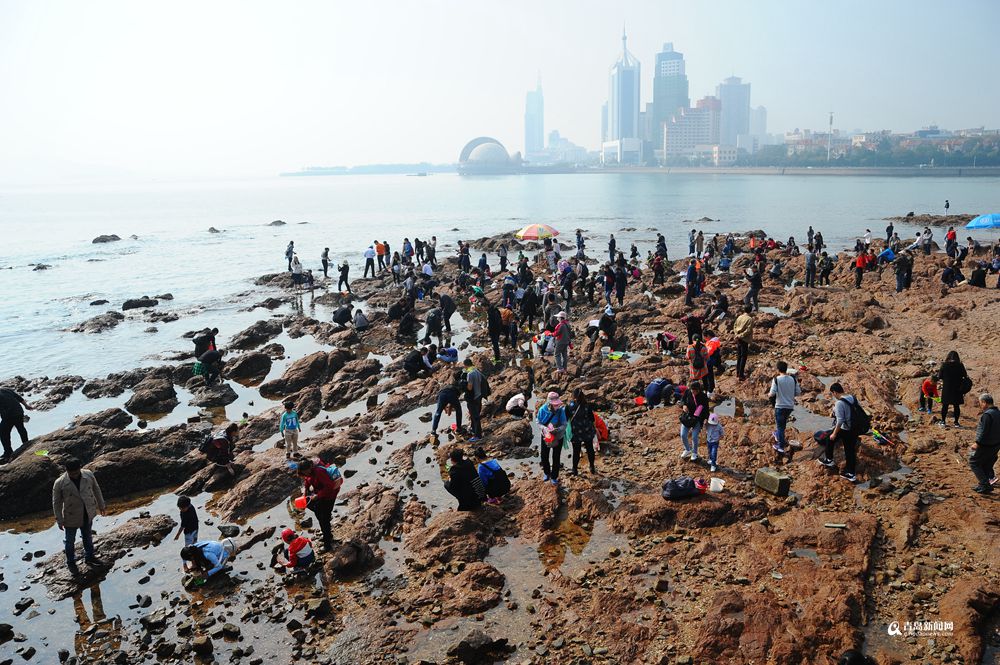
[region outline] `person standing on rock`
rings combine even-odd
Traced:
[[[790,454],[785,436],[785,432],[789,418],[795,408],[795,398],[801,394],[801,389],[795,377],[788,373],[788,364],[783,360],[777,362],[776,367],[778,374],[772,380],[768,395],[772,400],[774,411],[776,429],[773,433],[774,442],[772,446],[778,454],[779,458]]]
[[[304,459],[298,463],[296,473],[303,482],[303,495],[306,499],[306,508],[313,512],[322,534],[324,548],[327,552],[332,549],[333,542],[331,527],[332,512],[343,481],[335,482],[325,468],[317,465],[312,460]]]
[[[339,268],[339,277],[337,290],[342,293],[346,290],[347,293],[351,293],[349,281],[349,274],[350,266],[346,258]]]
[[[559,312],[555,317],[558,322],[553,332],[554,344],[554,354],[557,373],[562,373],[566,371],[568,364],[568,359],[569,349],[574,336],[572,328],[568,320],[565,312]]]
[[[746,365],[749,355],[749,347],[753,340],[753,336],[754,320],[752,314],[752,308],[748,305],[746,305],[743,312],[736,319],[734,323],[733,332],[736,338],[737,354],[737,362],[736,367],[738,379],[743,382],[747,377]]]
[[[571,431],[572,461],[572,468],[570,475],[574,476],[578,475],[578,466],[581,452],[581,448],[585,449],[589,463],[590,474],[596,474],[594,441],[597,436],[594,412],[584,391],[580,388],[576,388],[573,393],[573,398],[570,402],[567,409]]]
[[[946,199],[944,205],[945,212],[945,216],[948,216],[950,207],[950,201]]]
[[[557,485],[560,467],[560,460],[567,422],[567,416],[565,406],[557,392],[549,392],[545,403],[539,410],[536,419],[542,430],[542,440],[540,446],[540,457],[544,481]]]
[[[185,546],[193,545],[198,540],[199,522],[196,510],[193,505],[189,497],[183,495],[178,497],[176,504],[180,513],[180,524],[173,540],[177,540],[183,532]]]
[[[25,426],[25,420],[24,409],[31,410],[32,408],[21,395],[8,388],[0,388],[0,442],[2,442],[3,454],[0,458],[0,464],[6,464],[14,456],[11,441],[11,431],[16,429],[20,437],[22,446],[27,445],[29,438]]]
[[[805,266],[805,288],[813,288],[817,285],[815,284],[817,268],[817,257],[812,245],[808,245],[807,250],[804,256]]]
[[[474,365],[470,358],[466,358],[463,363],[465,368],[465,399],[469,413],[470,424],[472,435],[469,439],[470,443],[479,441],[483,435],[481,421],[482,403],[484,398],[483,391],[484,376]]]
[[[819,463],[827,467],[836,469],[836,465],[833,459],[833,446],[838,441],[842,443],[845,455],[845,466],[840,476],[852,482],[856,481],[856,474],[857,448],[859,440],[859,435],[853,431],[852,406],[857,405],[857,398],[851,395],[846,395],[842,386],[839,382],[835,382],[829,386],[830,393],[835,401],[834,410],[834,429],[826,440],[824,454],[818,459]]]
[[[758,270],[750,266],[745,272],[745,278],[749,284],[748,290],[744,298],[744,304],[753,306],[754,310],[759,311],[759,293],[762,288],[762,278]]]
[[[891,220],[885,230],[886,234],[886,243],[888,247],[892,239],[894,231],[894,225]]]
[[[81,467],[79,460],[70,457],[63,464],[65,471],[55,482],[52,489],[52,508],[59,529],[65,531],[65,552],[68,569],[73,576],[79,575],[76,559],[75,543],[77,531],[79,530],[83,544],[86,563],[91,566],[105,566],[105,563],[96,557],[92,537],[92,521],[98,514],[105,515],[106,507],[101,489],[93,473]]]
[[[941,399],[942,408],[939,426],[945,427],[948,413],[948,407],[952,405],[954,412],[954,427],[960,427],[959,421],[960,417],[960,406],[964,400],[964,396],[972,386],[966,369],[957,352],[953,350],[948,353],[938,372],[942,384]]]
[[[609,261],[610,263],[614,263],[615,259],[616,251],[616,240],[612,232],[608,243]]]
[[[685,392],[682,401],[681,427],[680,434],[684,450],[681,455],[681,459],[689,459],[694,462],[699,459],[698,453],[699,437],[704,424],[708,417],[710,408],[707,396],[702,389],[701,381],[692,381]]]
[[[998,481],[994,469],[996,461],[1000,452],[1000,410],[995,406],[993,397],[987,392],[979,396],[979,404],[982,411],[976,433],[975,442],[971,445],[972,453],[969,460],[970,466],[978,481],[978,485],[972,489],[976,492],[982,494],[989,494],[993,492],[993,485]]]
[[[373,279],[376,275],[375,261],[376,253],[374,248],[371,244],[363,253],[365,264],[363,278],[367,278],[370,269]]]
[[[321,263],[325,280],[328,277],[329,259],[329,248],[325,247],[321,255]]]
[[[286,459],[299,455],[298,442],[299,436],[301,432],[301,425],[299,416],[294,409],[294,404],[291,400],[284,403],[285,412],[284,410],[279,421],[279,432],[283,440],[283,445],[278,447],[284,447]]]
[[[292,272],[292,261],[294,254],[294,241],[289,241],[285,253],[285,258],[287,259],[288,267],[288,272]]]

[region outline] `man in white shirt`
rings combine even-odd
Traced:
[[[367,278],[369,269],[371,270],[371,275],[374,279],[376,275],[375,268],[375,262],[376,252],[373,246],[369,246],[364,252],[365,264],[364,274],[363,277]]]
[[[795,406],[795,398],[801,394],[801,389],[795,377],[787,373],[789,367],[785,361],[778,361],[776,365],[779,374],[771,381],[769,396],[774,399],[775,420],[777,428],[773,434],[775,442],[772,446],[779,456],[790,454],[786,444],[785,435],[788,419]]]

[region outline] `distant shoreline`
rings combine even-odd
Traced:
[[[785,175],[874,176],[911,177],[1000,177],[1000,167],[841,167],[652,167],[635,167],[631,168],[609,168],[577,171],[577,173],[649,173],[672,174],[734,175]]]
[[[1000,177],[1000,166],[984,167],[755,167],[630,167],[604,168],[540,167],[533,169],[529,167],[517,172],[503,173],[461,174],[465,177],[486,177],[565,174],[648,174],[743,175],[796,176],[800,175],[817,176],[877,176],[900,177]],[[452,174],[458,172],[436,166],[420,172],[413,172],[400,168],[386,167],[385,170],[347,171],[304,171],[279,173],[283,177],[326,177],[360,175],[419,175]]]

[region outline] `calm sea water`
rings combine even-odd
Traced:
[[[252,278],[285,268],[283,253],[288,240],[294,239],[305,266],[318,269],[321,250],[328,245],[334,263],[350,258],[353,278],[362,274],[361,251],[377,237],[398,248],[403,237],[437,238],[443,244],[504,232],[532,222],[549,223],[570,236],[577,226],[595,236],[589,248],[604,250],[608,233],[614,232],[621,248],[636,239],[644,255],[659,229],[669,240],[672,257],[681,255],[690,221],[705,216],[722,221],[695,225],[709,233],[763,228],[778,238],[803,237],[810,223],[835,247],[849,244],[867,228],[882,235],[885,216],[917,212],[942,212],[943,201],[950,198],[953,212],[994,212],[1000,210],[1000,179],[622,174],[482,178],[379,176],[276,178],[249,181],[90,187],[0,189],[0,349],[0,377],[80,374],[89,377],[157,361],[158,352],[191,348],[181,333],[210,324],[222,328],[222,341],[265,313],[240,313],[238,309],[263,297],[250,293],[238,305],[228,302],[235,294],[253,291]],[[118,309],[125,298],[166,293],[176,296],[159,309],[184,314],[176,323],[152,324],[132,317],[110,332],[95,336],[66,332],[66,328],[110,308]],[[99,246],[90,242],[98,234],[117,234],[126,240]],[[101,297],[112,304],[93,308],[88,303]],[[50,270],[32,271],[32,263],[51,264]],[[277,218],[289,223],[283,227],[266,226]],[[211,225],[224,233],[208,234]],[[142,332],[155,324],[157,333]]]

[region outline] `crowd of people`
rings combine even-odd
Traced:
[[[688,258],[679,279],[688,310],[673,330],[657,330],[652,351],[686,361],[687,377],[657,377],[637,389],[636,402],[649,409],[678,406],[680,457],[700,464],[703,433],[707,470],[717,472],[724,457],[725,417],[713,408],[718,374],[730,371],[724,360],[725,340],[732,340],[737,378],[744,382],[753,371],[748,362],[754,346],[755,321],[764,280],[790,281],[787,260],[803,255],[805,287],[826,287],[836,266],[821,233],[808,227],[805,244],[754,235],[747,239],[692,230],[687,234]],[[617,314],[630,291],[654,289],[676,274],[668,263],[666,238],[659,233],[645,258],[633,242],[626,257],[613,235],[608,239],[607,260],[594,266],[588,259],[585,236],[577,230],[572,255],[563,256],[561,247],[550,238],[543,239],[540,261],[534,263],[521,250],[512,260],[505,244],[496,248],[497,270],[483,252],[473,266],[471,245],[458,242],[453,285],[469,297],[473,323],[479,321],[489,340],[494,366],[515,362],[524,355],[551,359],[558,376],[567,372],[575,346],[574,312],[594,313],[580,335],[608,355],[629,351]],[[459,511],[502,502],[511,490],[510,476],[484,447],[483,403],[502,398],[491,393],[489,367],[481,367],[450,345],[456,298],[438,291],[442,274],[436,236],[427,241],[404,238],[398,251],[377,239],[363,251],[365,277],[388,274],[400,294],[387,311],[403,339],[417,333],[416,301],[425,300],[424,334],[402,358],[401,367],[410,379],[436,375],[441,366],[451,366],[448,379],[439,389],[430,432],[436,444],[443,416],[453,417],[456,440],[473,446],[471,458],[459,444],[449,451],[445,489],[457,499]],[[535,400],[534,372],[529,366],[526,388],[503,398],[507,415],[531,420],[539,433],[539,466],[543,481],[560,485],[564,449],[570,457],[570,475],[578,475],[584,454],[590,474],[598,474],[597,454],[608,428],[585,389],[572,388],[566,400],[554,389]],[[77,575],[76,534],[80,533],[86,565],[101,566],[92,537],[93,520],[107,510],[97,478],[76,459],[68,459],[52,490],[52,508],[59,528],[64,530],[67,567]],[[304,455],[300,446],[301,420],[292,401],[285,402],[277,424],[278,443],[302,484],[301,508],[314,514],[325,551],[333,547],[332,513],[344,480],[335,466]],[[817,461],[853,483],[857,478],[857,450],[872,423],[859,399],[836,380],[827,387],[832,406],[830,427],[813,435],[823,450]],[[853,286],[862,287],[866,274],[893,266],[897,292],[910,288],[916,256],[933,254],[933,232],[927,227],[906,247],[890,222],[882,242],[867,231],[856,241]],[[920,380],[920,412],[931,413],[940,404],[939,426],[961,426],[961,406],[973,385],[956,351],[951,351],[937,371]],[[190,498],[182,496],[177,503],[181,523],[174,538],[185,537],[181,555],[185,568],[205,579],[226,571],[239,551],[231,539],[199,541],[199,519]],[[786,430],[802,393],[796,370],[778,360],[765,397],[771,400],[774,418],[773,441],[768,441],[778,463],[790,463],[802,444],[787,439]],[[997,481],[994,468],[1000,449],[1000,412],[988,392],[978,395],[980,415],[968,462],[977,480],[976,493],[991,494]],[[29,403],[12,389],[0,388],[0,437],[4,464],[12,458],[11,434],[15,429],[26,446]],[[218,473],[238,476],[235,460],[240,426],[233,422],[207,436],[200,450]],[[317,559],[310,539],[286,528],[271,563],[277,568],[306,572]],[[945,235],[944,251],[950,259],[941,280],[949,287],[963,281],[963,263],[985,252],[971,237],[962,246],[953,227]],[[222,374],[223,352],[216,346],[217,329],[207,329],[192,337],[198,369],[210,386]],[[746,266],[739,275],[747,289],[736,309],[723,289],[706,290],[709,276],[730,272],[739,257]],[[984,288],[984,274],[1000,272],[1000,242],[976,265],[968,282]],[[348,301],[334,312],[333,322],[363,330],[370,325],[365,313]],[[284,254],[295,285],[310,283],[291,241]],[[338,290],[350,295],[349,262],[339,267]],[[329,278],[329,247],[320,255],[324,280]],[[844,467],[836,467],[835,448],[843,448]],[[695,299],[711,299],[704,309],[697,308]]]

